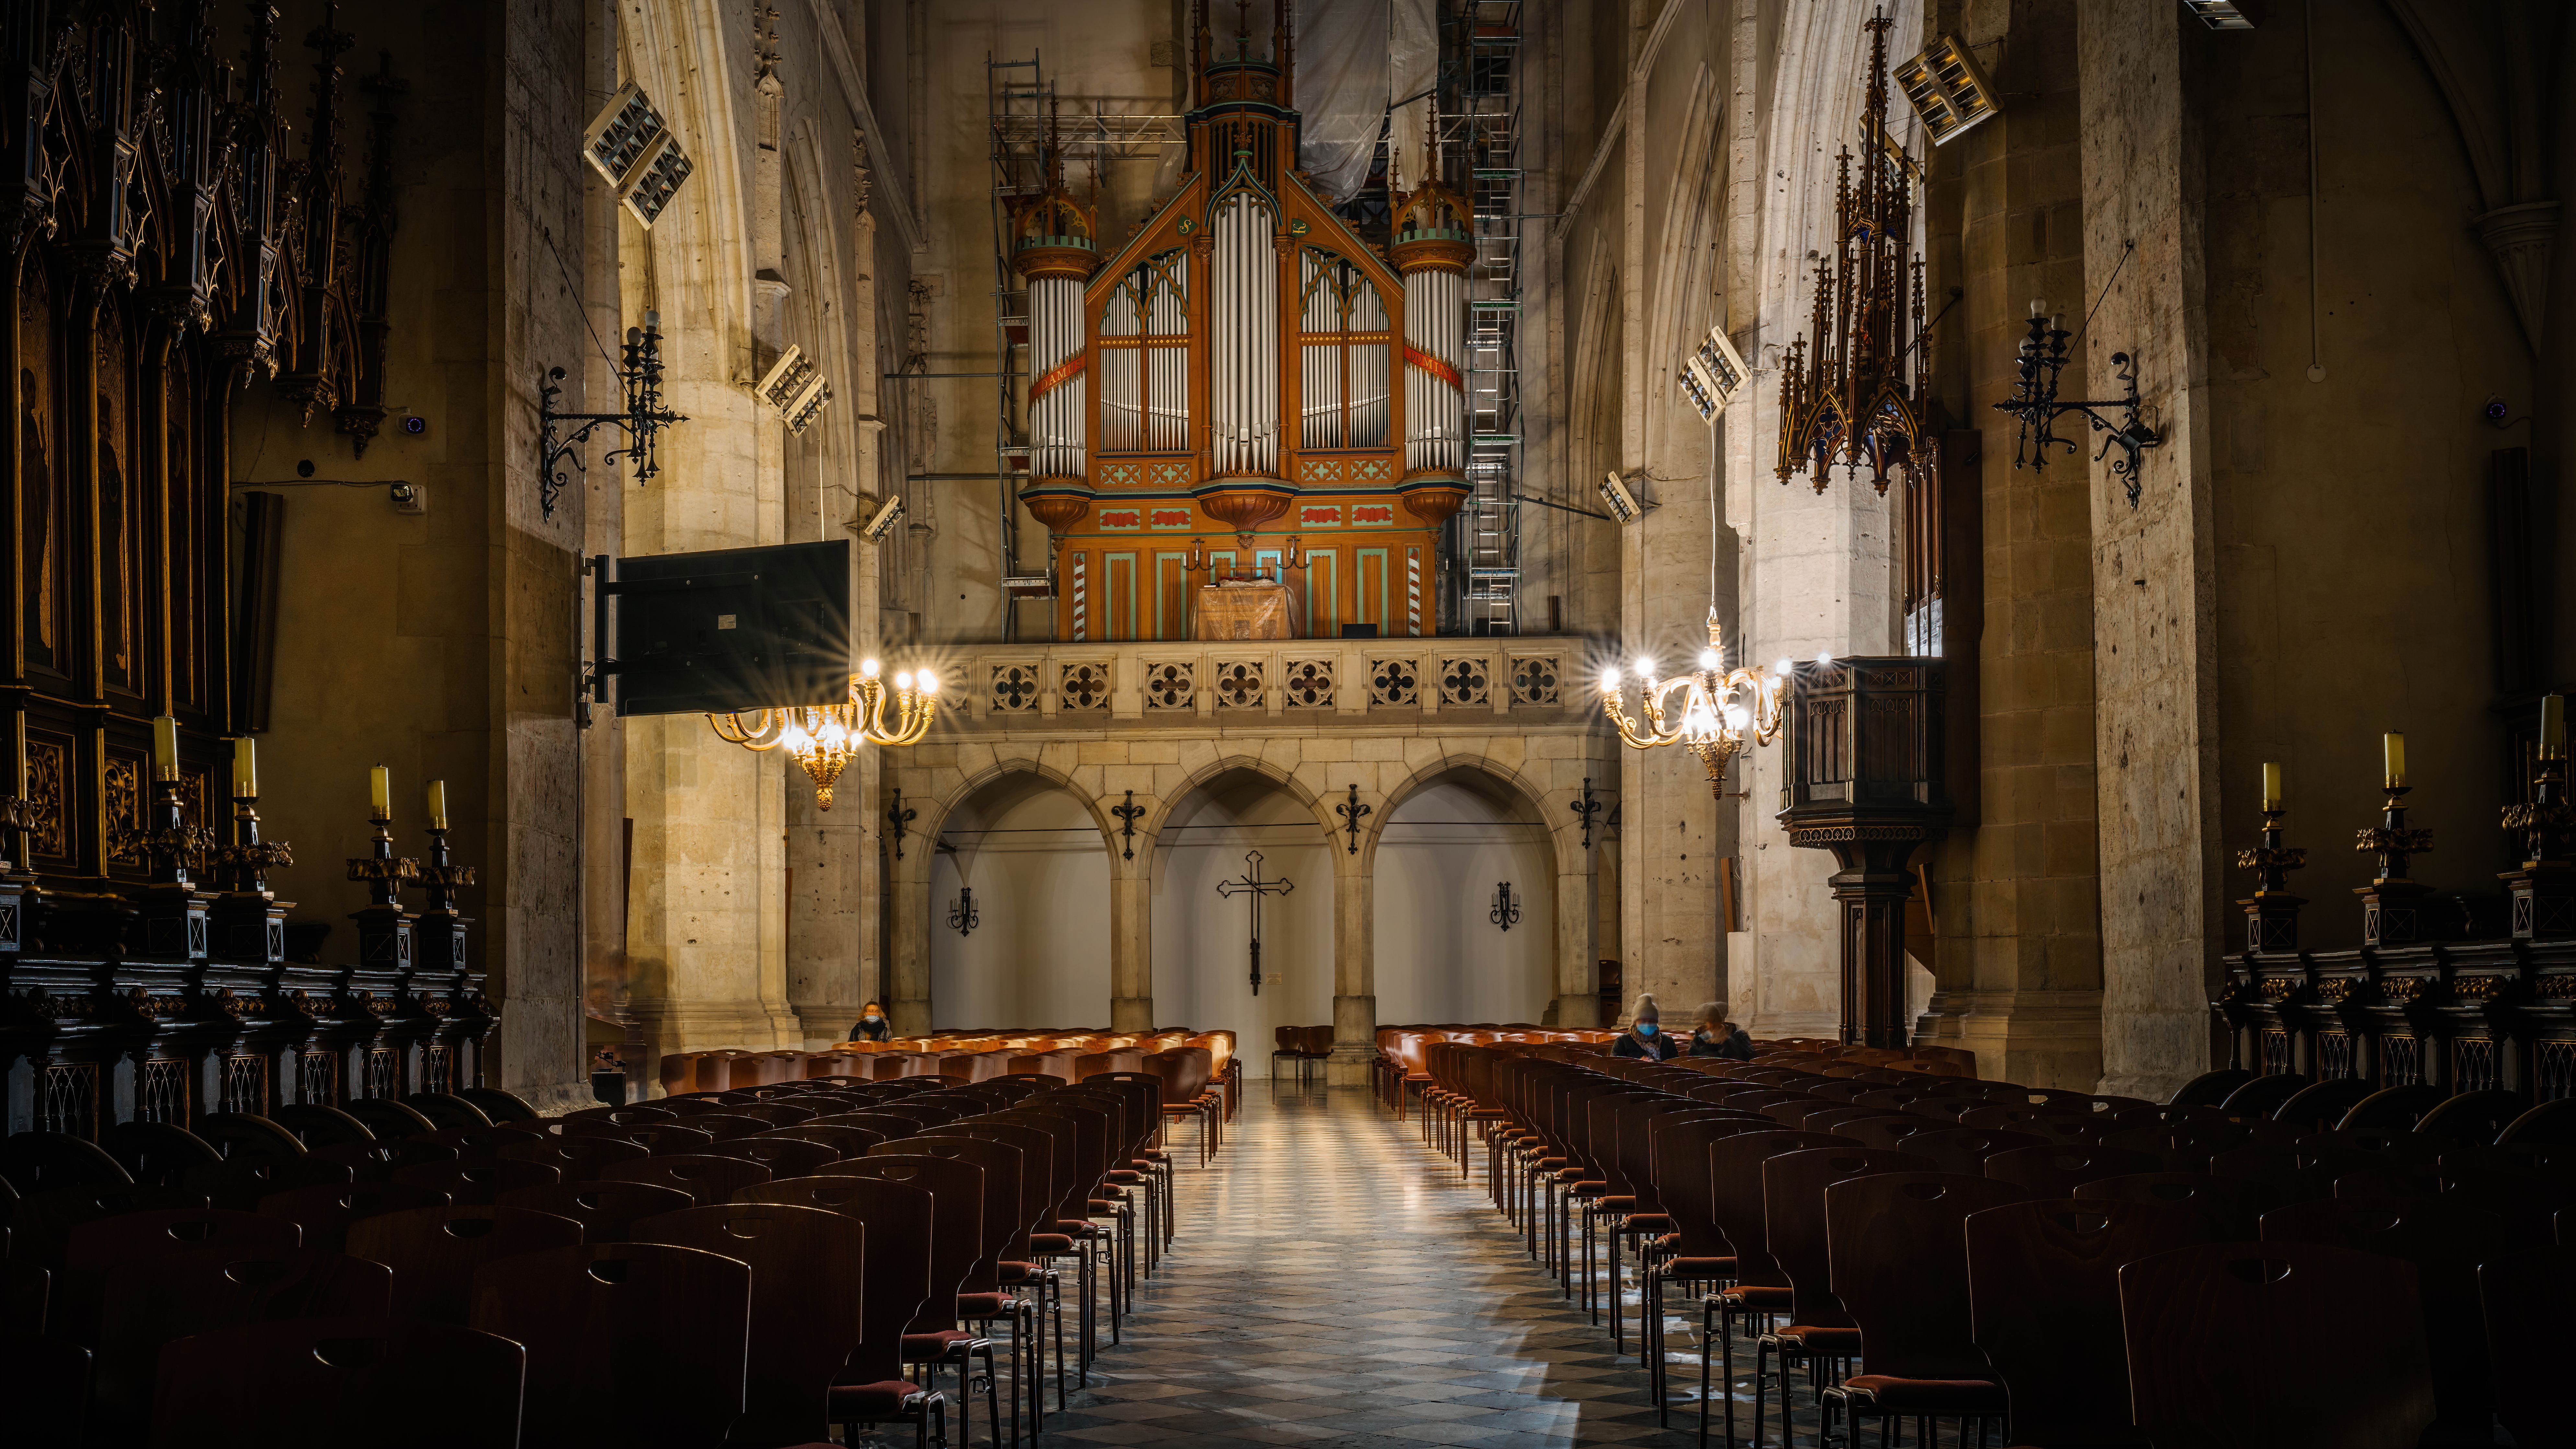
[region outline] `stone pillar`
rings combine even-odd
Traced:
[[[1575,1028],[1597,1025],[1599,1011],[1596,972],[1599,912],[1596,850],[1584,847],[1582,828],[1572,825],[1555,828],[1552,843],[1556,862],[1555,887],[1556,958],[1554,1008],[1557,1026]]]
[[[1335,866],[1334,892],[1335,1048],[1326,1068],[1329,1084],[1366,1086],[1370,1080],[1369,1064],[1376,1054],[1375,1035],[1373,878],[1367,867],[1373,860],[1375,835],[1365,835],[1360,855],[1341,850],[1333,852]],[[1381,825],[1388,804],[1380,797],[1372,801]]]
[[[1132,861],[1118,851],[1110,851],[1111,982],[1110,1025],[1118,1032],[1149,1030],[1154,1024],[1151,866],[1155,855],[1150,838],[1139,837]]]
[[[2232,913],[2222,888],[2218,822],[2214,548],[2207,411],[2208,358],[2201,147],[2188,115],[2179,9],[2148,6],[2087,9],[2078,40],[2086,276],[2111,279],[2088,327],[2086,363],[2098,394],[2114,349],[2134,353],[2144,418],[2162,432],[2162,446],[2144,452],[2135,509],[2103,465],[2090,468],[2100,849],[2105,1091],[2160,1100],[2211,1064],[2217,1039],[2209,1004],[2220,986],[2220,947]]]
[[[903,859],[890,861],[892,914],[891,959],[886,965],[885,1005],[896,1035],[925,1035],[932,1029],[927,932],[930,912],[929,879],[933,848],[931,838],[916,832],[909,837]]]

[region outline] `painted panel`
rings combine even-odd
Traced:
[[[1104,555],[1105,637],[1111,640],[1127,640],[1137,638],[1137,554],[1130,552],[1117,552]]]
[[[1305,605],[1309,638],[1330,638],[1339,636],[1342,611],[1339,590],[1339,573],[1336,550],[1308,551],[1306,556],[1305,579],[1306,592]]]
[[[1166,640],[1186,639],[1189,635],[1187,555],[1175,552],[1162,552],[1155,555],[1156,585],[1152,638]]]
[[[1356,550],[1357,569],[1353,623],[1378,623],[1382,634],[1390,632],[1384,627],[1388,618],[1389,592],[1389,551],[1382,548]]]

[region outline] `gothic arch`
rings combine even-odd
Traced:
[[[1178,804],[1225,774],[1241,771],[1259,775],[1298,800],[1314,819],[1326,842],[1330,843],[1335,826],[1328,808],[1307,785],[1288,770],[1259,756],[1231,755],[1214,761],[1194,772],[1177,788],[1155,800],[1149,823],[1138,832],[1150,843],[1155,842]]]
[[[1540,843],[1547,854],[1551,877],[1567,868],[1557,843],[1558,826],[1546,816],[1543,794],[1514,769],[1480,754],[1448,754],[1415,770],[1386,794],[1372,818],[1376,823],[1365,832],[1359,868],[1365,873],[1373,869],[1383,831],[1403,803],[1434,783],[1460,775],[1474,775],[1491,784],[1508,803],[1512,813],[1540,830]]]
[[[1102,847],[1115,855],[1117,850],[1112,839],[1115,829],[1104,815],[1101,802],[1060,770],[1032,757],[1005,757],[964,778],[939,797],[921,820],[914,821],[912,829],[926,839],[934,839],[962,806],[986,789],[1016,775],[1027,775],[1066,793],[1082,804],[1085,815],[1100,833]]]

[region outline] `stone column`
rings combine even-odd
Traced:
[[[2099,393],[2114,349],[2134,353],[2145,418],[2162,432],[2163,445],[2143,453],[2140,503],[2133,509],[2105,465],[2090,469],[2098,780],[2104,1004],[2103,1091],[2161,1100],[2212,1063],[2217,1031],[2208,1005],[2220,980],[2219,952],[2230,913],[2220,875],[2213,506],[2210,491],[2204,220],[2199,139],[2188,116],[2179,10],[2149,6],[2088,9],[2078,38],[2086,277],[2112,278],[2088,327],[2086,363]]]
[[[903,859],[890,861],[892,910],[891,959],[887,964],[886,1007],[896,1035],[929,1034],[932,1023],[927,932],[930,912],[929,879],[933,848],[931,838],[917,833],[910,836]]]
[[[1150,839],[1139,836],[1132,861],[1117,851],[1110,852],[1111,980],[1110,1024],[1118,1032],[1147,1030],[1154,1026],[1151,865],[1155,855]]]
[[[1375,1034],[1373,877],[1367,866],[1373,861],[1375,836],[1369,832],[1358,855],[1340,849],[1332,852],[1335,865],[1334,893],[1335,1045],[1326,1074],[1330,1085],[1367,1085],[1370,1080],[1369,1064],[1376,1054]],[[1364,792],[1363,800],[1372,804],[1381,825],[1387,805],[1382,796],[1370,801]]]
[[[1556,971],[1554,1007],[1556,1024],[1561,1027],[1588,1027],[1598,1025],[1599,1005],[1595,963],[1598,947],[1597,847],[1586,848],[1580,826],[1556,827],[1552,841],[1556,864],[1555,885]]]

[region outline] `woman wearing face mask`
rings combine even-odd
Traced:
[[[881,1042],[890,1038],[891,1028],[880,1003],[872,1001],[865,1004],[860,1022],[853,1028],[849,1040],[856,1041]]]
[[[1694,1030],[1688,1052],[1688,1056],[1750,1061],[1756,1056],[1751,1039],[1742,1028],[1729,1020],[1724,1004],[1711,1002],[1703,1005],[1700,1011],[1700,1025]]]
[[[1658,1060],[1669,1060],[1679,1055],[1679,1045],[1661,1032],[1658,1006],[1650,993],[1639,996],[1629,1031],[1619,1037],[1613,1049],[1613,1055]]]

